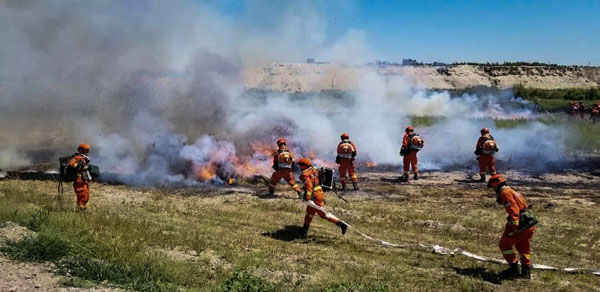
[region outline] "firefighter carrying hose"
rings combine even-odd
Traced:
[[[418,181],[418,169],[417,164],[418,160],[417,156],[417,152],[423,148],[424,144],[424,140],[418,135],[420,134],[415,134],[413,126],[408,126],[405,130],[405,134],[403,138],[402,147],[400,151],[400,155],[403,156],[403,170],[404,172],[401,181],[408,182],[409,171],[411,166],[414,174],[414,179]]]
[[[275,171],[272,175],[270,180],[269,189],[269,197],[275,197],[274,191],[277,185],[281,179],[285,179],[288,184],[297,192],[298,196],[301,196],[301,191],[300,187],[296,183],[292,172],[292,168],[294,164],[294,158],[291,152],[288,150],[285,139],[281,138],[277,140],[278,150],[275,151],[273,159],[273,166],[272,166]]]
[[[307,158],[301,158],[298,162],[302,171],[300,177],[300,178],[304,183],[304,194],[302,198],[307,204],[303,227],[300,231],[300,237],[306,237],[311,222],[315,214],[317,214],[323,219],[325,219],[337,225],[341,230],[343,236],[347,232],[348,225],[341,221],[336,217],[330,213],[326,213],[324,209],[324,193],[319,183],[319,173],[317,169],[312,166],[311,161]]]
[[[357,177],[354,162],[355,164],[355,158],[357,154],[357,147],[353,142],[349,140],[349,133],[341,133],[341,141],[338,145],[337,150],[336,163],[340,165],[339,167],[340,177],[341,182],[343,191],[346,191],[346,174],[348,173],[352,182],[354,190],[359,190]]]
[[[476,146],[475,152],[474,152],[477,157],[480,173],[480,182],[485,182],[486,176],[486,170],[489,169],[491,176],[496,174],[494,154],[499,150],[496,143],[495,139],[491,135],[489,129],[485,127],[481,129],[481,136],[478,140]]]
[[[77,199],[77,204],[81,210],[86,210],[88,206],[89,196],[89,181],[91,180],[91,176],[89,170],[89,166],[90,160],[87,155],[90,150],[90,145],[83,143],[78,146],[78,152],[73,156],[69,162],[68,166],[76,171],[77,175],[73,183],[74,191],[76,195]]]
[[[497,174],[490,177],[488,184],[488,188],[493,188],[496,193],[496,202],[503,205],[508,214],[507,221],[503,234],[499,243],[499,247],[505,259],[509,264],[509,268],[501,272],[500,277],[504,279],[522,278],[531,279],[531,239],[535,231],[535,225],[539,221],[531,211],[522,195],[506,185],[505,179],[500,175]],[[513,250],[513,246],[515,246],[520,255],[521,267],[519,270],[518,262]]]

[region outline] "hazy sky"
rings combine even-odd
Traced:
[[[600,1],[561,1],[547,0],[525,1],[392,1],[386,0],[366,1],[242,1],[227,0],[208,3],[238,25],[259,29],[273,29],[279,25],[281,15],[294,10],[312,10],[323,30],[323,43],[333,42],[350,29],[364,33],[366,42],[372,52],[371,57],[378,59],[398,62],[405,58],[413,58],[429,62],[434,61],[452,62],[457,61],[537,61],[563,64],[600,65]]]

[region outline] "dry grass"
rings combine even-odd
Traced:
[[[443,256],[412,248],[386,248],[364,239],[353,232],[341,237],[336,226],[315,217],[307,239],[296,238],[295,233],[302,222],[304,207],[290,191],[283,192],[280,199],[263,199],[251,194],[224,190],[144,190],[120,186],[92,185],[91,209],[84,213],[74,211],[74,198],[67,197],[60,201],[54,195],[55,185],[51,182],[30,182],[9,180],[0,182],[0,221],[15,221],[72,248],[56,262],[76,276],[92,281],[108,280],[118,286],[140,290],[291,291],[441,291],[545,291],[552,290],[585,291],[600,290],[600,276],[535,270],[533,281],[496,282],[495,276],[505,266],[477,262],[468,258]],[[363,183],[363,191],[349,196],[349,205],[332,196],[326,198],[332,212],[367,233],[395,243],[412,243],[419,242],[462,248],[482,255],[501,258],[497,246],[505,215],[488,190],[477,184],[442,182],[431,173],[417,184],[402,185],[386,180],[372,179]],[[597,178],[586,183],[587,187],[565,184],[547,188],[543,184],[517,185],[542,220],[533,241],[534,262],[566,267],[599,268],[600,256],[599,197],[593,189],[599,184]],[[263,186],[245,185],[248,189],[260,192]],[[83,257],[91,258],[88,262],[80,262]]]

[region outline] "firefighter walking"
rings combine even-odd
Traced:
[[[504,206],[508,215],[503,234],[499,243],[499,247],[505,259],[509,264],[509,268],[501,272],[500,277],[503,279],[524,278],[531,279],[531,240],[535,230],[535,224],[537,224],[537,219],[531,211],[522,195],[506,185],[505,179],[500,175],[497,174],[490,177],[488,184],[488,188],[492,188],[496,193],[496,202]],[[519,268],[518,261],[513,250],[514,245],[520,255],[521,268]]]
[[[481,136],[478,140],[476,146],[475,152],[474,152],[477,157],[479,167],[480,181],[485,183],[486,177],[486,171],[489,170],[491,175],[495,175],[496,174],[494,154],[499,151],[495,139],[491,135],[489,129],[485,127],[481,129]]]
[[[424,140],[418,135],[420,134],[415,134],[413,126],[408,126],[405,130],[405,134],[403,138],[402,147],[400,151],[400,155],[403,156],[403,176],[400,180],[404,182],[408,182],[409,172],[411,165],[414,175],[414,179],[418,181],[418,168],[417,164],[418,160],[417,156],[417,152],[423,148],[424,144]]]
[[[353,142],[349,140],[349,133],[341,133],[341,141],[338,145],[337,150],[336,163],[339,164],[340,179],[342,186],[342,190],[346,191],[346,179],[347,173],[351,180],[354,190],[359,190],[358,183],[358,178],[356,174],[355,163],[355,158],[357,154],[357,147]]]
[[[301,194],[301,190],[298,184],[296,184],[292,171],[292,168],[294,164],[294,158],[291,152],[288,150],[285,139],[281,138],[277,140],[277,144],[278,148],[275,152],[273,158],[273,166],[272,166],[275,171],[272,175],[270,180],[269,187],[269,197],[275,197],[274,193],[277,184],[283,179],[297,192],[298,196],[302,195]]]
[[[300,229],[300,237],[306,237],[309,228],[312,220],[315,214],[318,214],[321,218],[333,223],[342,229],[341,230],[343,236],[346,232],[348,227],[346,224],[330,213],[325,212],[324,206],[324,193],[319,182],[319,173],[317,169],[312,166],[311,161],[307,158],[303,158],[298,161],[298,163],[302,171],[300,177],[304,184],[304,194],[302,198],[307,204],[303,227]]]
[[[77,200],[77,204],[81,210],[86,210],[88,206],[89,196],[89,181],[91,180],[91,176],[89,170],[89,166],[90,160],[87,155],[89,152],[91,147],[87,144],[83,143],[78,146],[78,151],[70,160],[68,166],[76,171],[77,175],[74,181],[73,185]]]

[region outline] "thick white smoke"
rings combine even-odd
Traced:
[[[74,151],[79,142],[92,144],[91,158],[105,173],[105,178],[137,185],[195,184],[205,182],[220,183],[237,175],[266,174],[270,171],[270,149],[278,137],[286,137],[297,156],[309,156],[321,164],[332,164],[340,132],[348,132],[359,147],[359,161],[394,164],[401,162],[398,152],[404,129],[415,115],[436,117],[434,125],[416,129],[425,137],[426,147],[419,157],[424,168],[442,169],[474,163],[472,152],[481,126],[490,126],[501,148],[498,158],[513,168],[531,165],[543,170],[547,160],[563,160],[563,131],[536,123],[516,128],[496,130],[490,118],[520,118],[533,116],[527,108],[514,108],[511,96],[466,96],[451,98],[449,93],[426,91],[398,76],[384,76],[373,70],[359,81],[357,90],[337,96],[322,96],[318,93],[304,95],[248,91],[241,76],[244,66],[276,61],[301,61],[311,56],[347,65],[356,65],[372,59],[373,52],[368,45],[368,37],[363,31],[351,28],[331,38],[327,21],[334,16],[320,12],[330,3],[250,1],[248,14],[236,19],[219,12],[212,2],[180,1],[52,1],[0,0],[0,100],[0,168],[17,168],[30,163],[53,160]],[[335,11],[342,17],[353,8],[351,4]],[[40,155],[41,148],[50,155]]]

